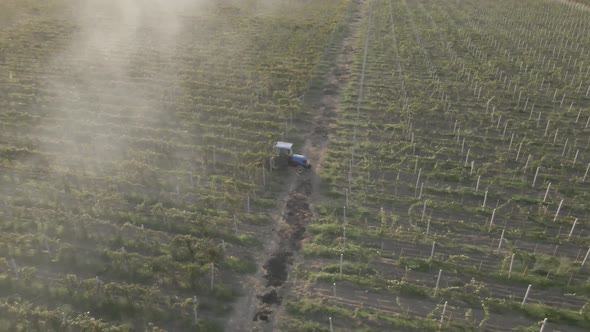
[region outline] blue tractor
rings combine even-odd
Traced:
[[[296,173],[299,175],[303,174],[306,170],[310,169],[312,165],[308,161],[306,156],[297,154],[293,154],[292,148],[293,144],[287,142],[277,141],[274,147],[275,151],[275,155],[271,159],[271,167],[274,169],[278,169],[290,167],[295,167]]]

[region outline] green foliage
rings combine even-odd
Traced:
[[[273,2],[270,12],[264,3],[253,5],[248,1],[230,1],[238,10],[229,16],[216,8],[224,5],[198,6],[186,3],[184,10],[170,5],[164,12],[149,7],[133,42],[114,43],[107,58],[90,51],[99,40],[108,44],[119,37],[108,33],[120,20],[112,16],[120,10],[108,2],[97,7],[76,6],[71,1],[55,0],[40,2],[7,0],[0,3],[0,49],[10,50],[3,57],[6,71],[1,75],[0,192],[0,304],[19,296],[19,303],[31,302],[19,316],[10,313],[11,307],[0,314],[0,321],[9,330],[38,331],[67,329],[58,310],[40,318],[32,318],[32,312],[52,311],[42,305],[70,308],[67,313],[70,329],[90,331],[122,331],[142,329],[145,323],[182,330],[223,331],[217,319],[228,314],[229,303],[238,297],[238,284],[225,284],[231,274],[255,273],[254,250],[260,250],[264,241],[241,228],[271,225],[278,204],[276,199],[286,186],[287,178],[266,169],[266,187],[262,182],[262,166],[268,159],[270,147],[284,129],[286,137],[302,147],[306,139],[299,133],[311,114],[300,102],[328,40],[345,10],[345,1],[334,0],[303,4],[284,0]],[[180,308],[175,298],[160,292],[168,294],[193,293],[212,305],[201,308],[210,320],[192,323],[192,308]],[[107,34],[100,38],[78,38],[85,25],[73,13],[87,16],[94,22],[91,29]],[[215,263],[216,287],[210,291],[208,282],[210,263]],[[165,29],[159,22],[178,23],[174,30]],[[245,211],[245,197],[249,195],[251,212]],[[234,232],[233,216],[238,218],[238,234]],[[294,126],[285,129],[285,122],[293,119]]]
[[[239,273],[252,273],[256,272],[257,267],[254,261],[247,258],[243,258],[232,256],[228,256],[230,257],[226,257],[223,263],[230,270]]]

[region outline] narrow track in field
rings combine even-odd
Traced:
[[[261,238],[265,239],[264,248],[257,256],[259,263],[258,272],[254,275],[247,277],[242,283],[245,294],[235,304],[233,313],[227,321],[225,331],[273,331],[280,320],[282,309],[282,298],[289,292],[292,283],[287,283],[290,268],[298,259],[298,252],[305,234],[305,227],[313,219],[313,208],[312,203],[322,199],[319,190],[321,180],[318,172],[326,155],[329,144],[329,128],[340,108],[343,89],[348,84],[353,60],[354,45],[358,35],[361,19],[361,11],[364,0],[354,0],[351,4],[350,13],[346,16],[340,31],[337,31],[325,51],[324,60],[328,65],[320,71],[318,81],[312,84],[304,99],[304,106],[312,109],[312,122],[302,150],[309,158],[313,165],[313,170],[301,176],[291,175],[288,181],[290,188],[279,197],[281,207],[275,216],[272,230],[266,234],[260,234]]]

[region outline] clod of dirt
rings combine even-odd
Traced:
[[[274,288],[262,295],[258,295],[257,298],[259,298],[263,304],[264,303],[270,305],[276,304],[279,305],[281,304],[281,298],[275,288]]]
[[[305,210],[309,211],[309,203],[307,202],[307,198],[304,194],[300,193],[291,193],[287,202],[286,206],[286,210],[290,212],[290,211],[294,211]]]
[[[268,321],[269,317],[272,313],[273,312],[269,306],[265,304],[263,304],[258,307],[256,312],[253,318],[253,321],[257,321],[259,320],[264,321]]]
[[[276,287],[280,286],[287,280],[288,272],[288,266],[292,263],[292,259],[293,254],[290,252],[284,251],[280,251],[274,253],[269,260],[262,266],[266,269],[266,273],[264,277],[268,280],[267,287],[272,286]]]
[[[287,201],[285,213],[283,217],[288,226],[279,232],[280,242],[281,249],[294,251],[299,250],[301,241],[303,238],[306,230],[305,226],[310,222],[312,215],[306,196],[300,193],[292,193]]]
[[[285,223],[277,233],[279,239],[278,244],[278,248],[266,262],[263,267],[266,271],[264,278],[268,280],[266,287],[273,287],[261,295],[257,295],[259,302],[257,310],[252,321],[268,321],[272,312],[271,305],[281,305],[281,298],[274,287],[280,287],[286,282],[288,275],[288,270],[293,261],[293,256],[299,249],[306,230],[305,226],[311,221],[312,215],[307,195],[299,192],[294,192],[289,195],[283,217]],[[310,181],[302,181],[303,184]]]

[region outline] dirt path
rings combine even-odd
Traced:
[[[326,58],[330,65],[326,73],[315,86],[311,88],[305,101],[306,105],[314,110],[312,125],[303,148],[313,165],[313,171],[300,177],[294,176],[289,180],[290,186],[289,191],[282,196],[286,203],[276,217],[272,234],[267,242],[263,251],[258,257],[264,263],[257,273],[243,282],[247,293],[236,302],[234,312],[227,322],[225,331],[273,331],[281,311],[282,298],[289,292],[289,287],[286,283],[291,265],[296,261],[305,233],[306,225],[314,218],[311,203],[322,199],[319,190],[321,180],[318,175],[329,146],[329,133],[330,126],[340,109],[343,90],[349,80],[354,53],[354,48],[360,26],[363,3],[367,0],[353,0],[350,16],[346,16],[347,21],[329,49]]]

